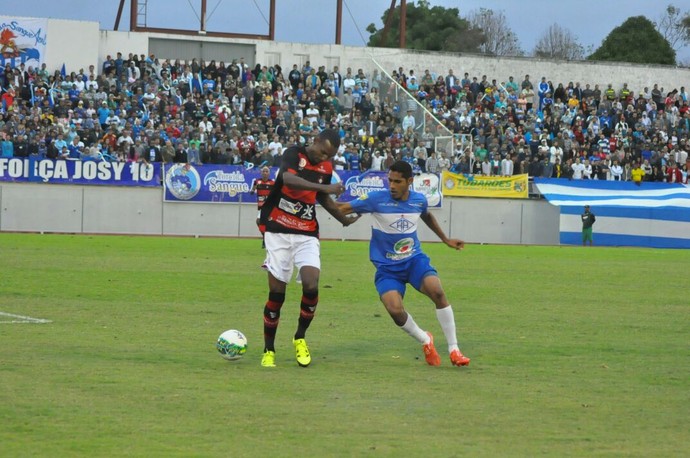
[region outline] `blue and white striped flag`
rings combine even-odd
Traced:
[[[568,206],[582,206],[586,204],[593,206],[640,207],[650,208],[673,207],[690,209],[690,188],[682,184],[673,184],[658,182],[643,182],[640,186],[630,182],[605,181],[601,180],[573,180],[536,178],[535,183],[540,193],[545,196],[550,203],[559,207]]]
[[[594,229],[595,244],[609,246],[632,246],[674,248],[690,248],[690,189],[687,185],[653,182],[643,182],[640,186],[630,182],[621,182],[594,180],[536,179],[535,184],[539,191],[551,204],[560,207],[560,240],[562,244],[580,244],[582,227],[581,216],[584,205],[589,205],[596,218]]]

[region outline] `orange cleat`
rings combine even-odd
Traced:
[[[434,366],[438,366],[442,363],[439,355],[436,350],[434,344],[433,336],[430,332],[426,332],[430,339],[430,343],[423,345],[423,349],[426,361],[429,365]]]
[[[465,356],[458,350],[453,350],[450,354],[450,359],[453,365],[456,366],[468,366],[470,363],[470,358],[469,358]]]

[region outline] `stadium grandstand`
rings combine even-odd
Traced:
[[[341,57],[311,61],[308,51],[285,63],[255,43],[252,54],[247,52],[249,41],[204,37],[185,38],[192,44],[204,39],[230,45],[220,58],[210,58],[201,52],[194,56],[189,47],[161,45],[161,35],[147,35],[149,46],[98,53],[96,63],[85,66],[70,63],[49,67],[62,58],[51,57],[38,64],[34,56],[11,57],[7,48],[0,69],[0,144],[2,157],[60,161],[154,164],[214,164],[252,168],[259,165],[280,166],[282,151],[294,143],[306,144],[326,126],[340,131],[342,156],[335,169],[359,172],[384,171],[395,159],[409,161],[420,174],[451,172],[471,177],[506,177],[523,174],[533,178],[632,182],[634,175],[644,181],[686,183],[690,142],[690,109],[686,86],[671,87],[662,79],[640,87],[617,80],[602,84],[598,67],[596,80],[563,79],[561,71],[532,77],[527,70],[544,64],[527,59],[514,59],[509,66],[513,75],[469,71],[449,63],[445,55],[428,53],[417,59],[403,55],[398,66],[392,54],[343,48]],[[114,40],[101,34],[99,49],[111,49],[114,43],[128,43],[127,39]],[[495,69],[493,59],[472,57],[466,68],[475,68],[480,61]],[[650,76],[647,67],[635,71]],[[180,38],[166,35],[174,45]],[[658,75],[668,75],[668,69],[659,69]]]

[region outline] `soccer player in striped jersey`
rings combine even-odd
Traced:
[[[320,270],[319,226],[316,217],[316,201],[345,227],[358,219],[345,216],[330,195],[340,195],[345,189],[342,182],[331,184],[333,168],[332,159],[336,154],[341,141],[338,132],[332,129],[324,129],[315,138],[313,144],[306,146],[296,145],[286,149],[273,189],[262,205],[260,223],[266,227],[265,235],[266,259],[263,266],[268,272],[269,295],[264,310],[264,352],[261,363],[263,367],[275,367],[275,339],[287,285],[291,280],[294,268],[298,269],[297,281],[302,283],[302,295],[297,330],[292,339],[298,365],[305,367],[312,362],[305,338],[306,332],[312,321],[318,301],[318,289]]]
[[[453,309],[449,303],[435,268],[431,266],[429,257],[422,251],[416,230],[420,219],[449,247],[460,250],[465,246],[462,240],[448,238],[433,215],[427,210],[427,201],[424,195],[411,189],[413,174],[411,164],[398,160],[390,168],[388,173],[389,190],[373,192],[355,201],[338,205],[345,215],[371,213],[374,219],[370,244],[370,259],[376,268],[375,285],[381,301],[396,324],[405,332],[422,344],[427,364],[434,366],[440,365],[441,359],[435,348],[432,334],[423,330],[402,305],[407,283],[432,300],[436,308],[436,315],[446,339],[451,363],[455,366],[468,366],[471,360],[462,354],[458,346]]]
[[[256,192],[257,196],[257,201],[258,211],[256,223],[262,236],[262,248],[265,248],[264,238],[265,228],[260,221],[261,209],[266,199],[272,190],[275,184],[274,180],[270,178],[270,167],[264,166],[261,170],[261,177],[254,181],[250,193]]]

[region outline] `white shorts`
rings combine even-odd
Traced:
[[[267,270],[277,279],[285,283],[289,283],[292,277],[295,268],[299,270],[304,266],[314,267],[320,270],[320,242],[318,238],[299,234],[289,234],[265,232],[265,244],[267,255],[263,267]],[[298,273],[297,282],[301,281]]]

